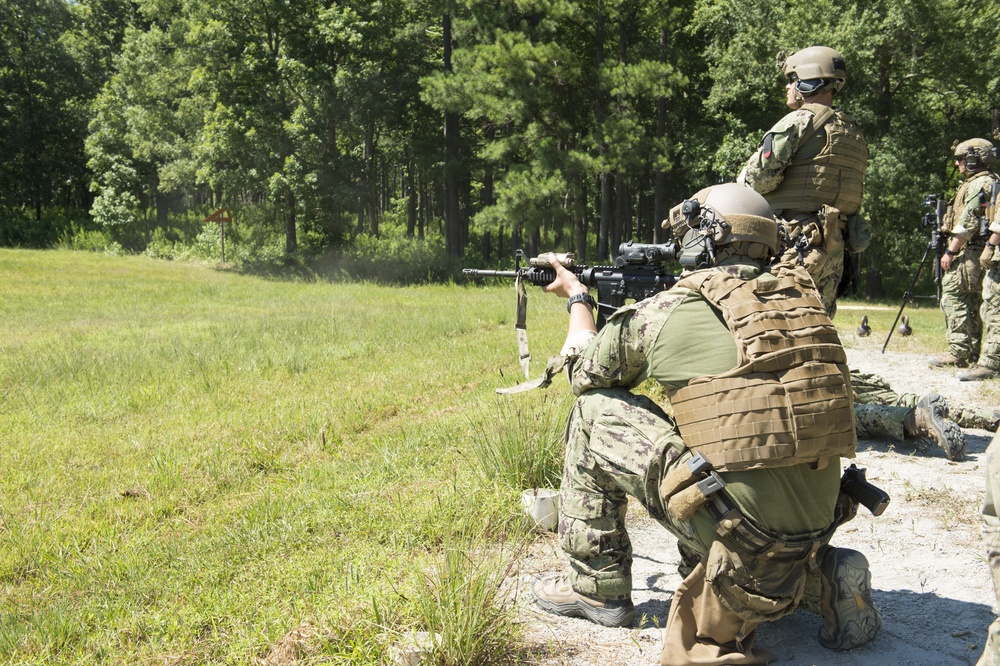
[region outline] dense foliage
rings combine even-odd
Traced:
[[[14,0],[0,5],[0,223],[0,245],[93,245],[94,232],[117,248],[169,256],[197,248],[219,253],[218,228],[200,221],[218,206],[233,209],[232,257],[254,263],[330,253],[362,236],[438,240],[445,255],[495,258],[512,247],[572,249],[593,261],[609,258],[623,239],[662,240],[657,221],[681,198],[710,183],[732,180],[764,130],[786,111],[777,63],[782,55],[812,44],[832,45],[846,56],[851,77],[838,103],[860,121],[872,147],[865,211],[879,233],[862,259],[863,293],[873,296],[902,291],[928,237],[920,225],[922,195],[954,189],[949,149],[955,139],[1000,136],[1000,4],[987,0],[450,0]]]

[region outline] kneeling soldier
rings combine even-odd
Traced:
[[[833,649],[850,649],[871,640],[880,630],[882,618],[872,603],[868,562],[860,552],[827,546],[836,526],[853,515],[856,506],[841,493],[841,456],[854,457],[857,441],[846,354],[809,275],[802,267],[766,268],[779,248],[777,223],[765,198],[748,188],[728,183],[708,188],[674,209],[668,222],[683,245],[684,276],[674,288],[618,310],[598,334],[586,288],[553,258],[557,278],[546,290],[569,299],[570,325],[563,353],[573,390],[579,397],[567,428],[567,453],[561,488],[560,543],[570,562],[569,574],[540,579],[532,589],[539,607],[554,614],[584,618],[609,626],[629,626],[633,622],[631,548],[625,524],[628,495],[636,497],[658,521],[676,536],[683,552],[694,554],[693,569],[676,591],[669,613],[660,664],[765,664],[774,656],[753,646],[756,626],[791,614],[801,600],[808,574],[823,575],[821,643]],[[671,417],[649,398],[630,392],[649,377],[666,387],[674,413]]]

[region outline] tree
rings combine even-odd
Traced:
[[[34,228],[11,224],[0,236],[2,242],[35,244],[53,239],[47,236],[52,231],[41,226],[43,210],[51,205],[83,205],[84,167],[81,150],[86,124],[87,88],[78,63],[63,38],[73,24],[73,14],[62,0],[26,0],[0,5],[0,150],[5,158],[0,163],[0,208],[6,216],[30,215],[36,223]]]

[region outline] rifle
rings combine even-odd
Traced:
[[[597,327],[602,329],[608,316],[631,300],[638,301],[670,288],[677,282],[677,277],[664,269],[662,263],[676,259],[680,254],[679,244],[675,242],[663,244],[641,244],[630,241],[619,246],[619,253],[613,265],[599,266],[576,265],[574,253],[555,253],[559,263],[575,274],[583,285],[597,289],[598,316]],[[555,271],[549,262],[547,253],[528,259],[522,250],[516,250],[515,255],[515,270],[505,270],[463,269],[463,275],[470,277],[512,279],[519,280],[538,286],[546,286],[555,280]],[[526,259],[526,266],[520,266],[521,259]]]
[[[678,258],[682,251],[677,241],[665,244],[641,244],[630,241],[621,245],[613,265],[596,266],[576,265],[574,253],[556,253],[559,263],[575,274],[583,285],[597,289],[597,328],[602,328],[611,314],[630,300],[642,300],[672,287],[679,278],[663,268],[663,263]],[[517,296],[517,312],[515,326],[519,352],[519,362],[526,378],[530,379],[528,368],[530,361],[526,329],[527,294],[524,286],[525,282],[544,287],[556,279],[555,270],[549,262],[547,254],[528,259],[522,250],[516,250],[514,270],[463,269],[463,275],[475,278],[514,279]],[[541,379],[526,383],[512,389],[498,389],[498,393],[518,392],[547,384],[553,373],[548,367],[545,374]],[[521,259],[526,259],[526,265],[520,266]]]
[[[931,212],[925,213],[922,218],[922,227],[931,227],[931,234],[923,256],[903,297],[902,303],[882,348],[881,352],[884,353],[905,307],[914,298],[934,298],[940,304],[942,293],[942,280],[943,272],[940,262],[947,246],[947,234],[942,233],[942,225],[945,212],[945,202],[940,195],[932,194],[926,196],[923,205],[935,209]],[[936,296],[925,296],[913,294],[913,290],[921,274],[923,267],[932,251],[934,254],[933,265]]]

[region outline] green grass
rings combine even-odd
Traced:
[[[0,265],[0,663],[182,663],[245,664],[262,657],[298,626],[319,627],[306,651],[327,663],[385,663],[390,637],[412,629],[429,629],[426,597],[443,566],[476,572],[476,562],[440,561],[458,538],[482,551],[489,544],[492,565],[509,556],[501,545],[522,543],[526,524],[519,512],[519,489],[484,475],[474,448],[498,417],[517,419],[517,408],[493,389],[519,382],[513,328],[513,288],[415,287],[268,281],[191,264],[85,253],[2,250]],[[540,373],[546,356],[558,349],[566,326],[559,302],[538,292],[530,300],[529,327]],[[449,642],[466,663],[499,663],[494,644],[478,651]],[[447,620],[471,634],[466,617]],[[505,620],[487,616],[486,627]]]
[[[561,377],[546,391],[499,397],[493,389],[521,382],[513,330],[515,304],[513,286],[465,287],[450,285],[410,287],[271,281],[194,264],[61,251],[0,250],[0,664],[109,664],[388,663],[393,643],[415,630],[439,634],[434,664],[490,664],[518,662],[517,631],[500,580],[531,536],[518,499],[523,487],[558,484],[562,431],[572,399]],[[567,321],[562,300],[531,290],[528,317],[535,377],[561,345]],[[894,336],[889,350],[934,353],[944,349],[943,318],[935,307],[908,306],[914,336]],[[836,319],[847,346],[879,349],[899,304],[863,305],[875,332],[863,340],[853,336],[862,311],[843,308]]]

